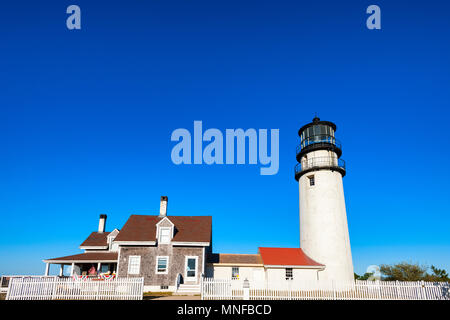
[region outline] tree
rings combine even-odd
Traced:
[[[424,281],[437,282],[441,281],[446,282],[450,282],[449,274],[444,269],[440,269],[432,265],[431,268],[432,274],[427,273],[428,267],[426,266],[422,266],[418,264],[413,264],[405,262],[401,262],[393,265],[381,265],[380,270],[382,276],[382,280],[391,281]],[[362,280],[362,277],[358,278]]]
[[[424,281],[438,282],[441,281],[446,282],[450,282],[450,279],[448,273],[443,269],[439,269],[432,265],[431,268],[432,272],[433,272],[430,276],[428,273],[425,277]]]
[[[365,274],[361,276],[355,273],[354,274],[355,281],[356,280],[367,280],[375,273],[366,273],[368,272],[364,273]]]
[[[382,279],[389,281],[419,281],[424,280],[427,275],[427,266],[421,266],[417,264],[411,264],[406,262],[402,262],[394,265],[384,265],[386,264],[381,265],[380,270],[381,274],[383,275]]]

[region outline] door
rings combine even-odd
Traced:
[[[264,288],[265,283],[264,270],[263,268],[254,268],[253,271],[253,284],[255,288]]]
[[[198,257],[194,256],[188,256],[186,257],[185,270],[185,280],[188,281],[197,281]]]

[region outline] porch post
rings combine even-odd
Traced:
[[[64,264],[60,264],[60,269],[59,276],[62,277],[63,275],[64,268]]]
[[[49,268],[50,264],[48,263],[46,263],[45,276],[48,276],[49,274]]]
[[[73,276],[74,275],[74,271],[75,263],[72,263],[71,267],[71,271],[70,275]]]
[[[97,269],[97,273],[99,276],[101,267],[101,262],[98,262]]]

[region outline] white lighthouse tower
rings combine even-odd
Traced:
[[[312,122],[300,128],[298,133],[301,140],[296,156],[298,163],[295,168],[295,177],[299,184],[300,206],[300,246],[306,254],[316,261],[325,265],[325,270],[319,273],[319,280],[346,281],[353,281],[354,276],[345,203],[342,178],[346,175],[345,163],[340,157],[342,153],[341,145],[335,138],[336,125],[331,122],[319,120],[316,116]]]

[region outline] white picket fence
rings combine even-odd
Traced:
[[[288,282],[283,288],[270,288],[266,283],[249,283],[249,288],[243,288],[243,284],[241,281],[229,280],[221,280],[210,278],[203,278],[201,286],[201,296],[203,300],[221,300],[238,299],[261,300],[450,300],[450,284],[445,282],[426,282],[374,281],[362,281],[358,280],[348,283],[321,282],[319,281],[312,282],[296,283],[295,286],[290,286]]]
[[[5,275],[0,277],[0,293],[7,293],[10,281],[15,278],[57,278],[57,276],[53,276],[31,275]]]
[[[45,277],[24,277],[20,278],[11,278],[6,297],[7,300],[142,300],[143,296],[143,278],[116,278],[111,280],[93,279],[85,279],[85,280],[69,278]]]

